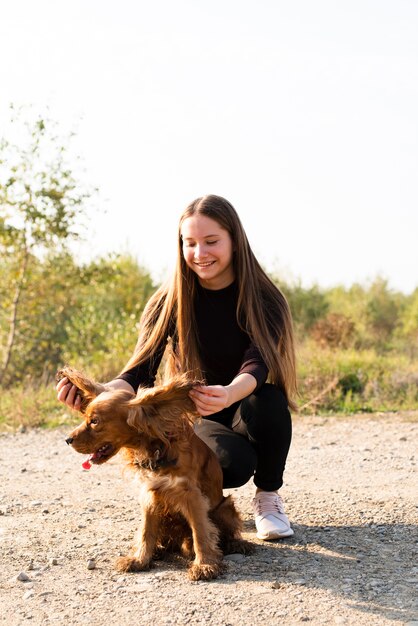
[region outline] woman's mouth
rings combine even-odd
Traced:
[[[209,262],[194,262],[194,264],[198,266],[200,268],[204,269],[212,266],[215,262],[216,261],[211,261]]]

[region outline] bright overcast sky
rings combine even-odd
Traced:
[[[239,212],[254,250],[267,269],[275,268],[284,276],[322,285],[364,283],[379,274],[387,278],[392,287],[410,293],[418,284],[418,1],[410,0],[146,0],[2,0],[0,23],[0,75],[2,112],[9,102],[49,106],[51,116],[64,125],[78,128],[77,150],[86,164],[88,179],[100,189],[99,214],[80,254],[130,251],[159,278],[173,263],[178,217],[185,206],[196,197],[211,192],[227,197]]]

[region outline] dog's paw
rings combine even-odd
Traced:
[[[192,563],[189,567],[188,571],[188,575],[189,579],[193,581],[202,580],[209,580],[217,578],[220,575],[226,570],[226,565],[221,562],[219,563],[213,563],[209,564],[201,563],[200,564]]]
[[[250,555],[255,552],[255,545],[248,541],[243,539],[233,539],[227,541],[224,547],[224,554],[239,554]]]
[[[144,571],[150,569],[151,565],[151,561],[142,561],[133,557],[125,556],[127,557],[120,557],[116,562],[116,568],[118,571],[123,573],[132,572]]]

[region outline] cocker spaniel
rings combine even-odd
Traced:
[[[84,421],[67,437],[66,442],[78,452],[91,455],[83,467],[103,464],[122,449],[127,464],[139,481],[142,512],[142,524],[130,554],[117,560],[117,569],[122,572],[133,572],[149,569],[153,556],[178,551],[190,561],[188,573],[191,580],[206,580],[215,578],[224,571],[223,554],[230,552],[250,553],[253,547],[241,537],[241,520],[231,497],[224,497],[222,490],[222,471],[216,456],[193,431],[193,422],[197,415],[194,404],[188,395],[193,383],[185,376],[179,375],[165,384],[151,388],[140,388],[136,395],[124,390],[106,390],[103,385],[93,382],[74,369],[67,367],[58,372],[57,380],[67,377],[78,389],[81,400],[80,410],[84,415]]]

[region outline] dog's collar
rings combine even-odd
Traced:
[[[177,458],[169,459],[167,457],[167,451],[161,456],[161,451],[158,447],[154,452],[152,456],[142,459],[137,458],[135,461],[135,464],[142,469],[148,469],[152,471],[156,471],[163,468],[175,466],[177,463]]]

